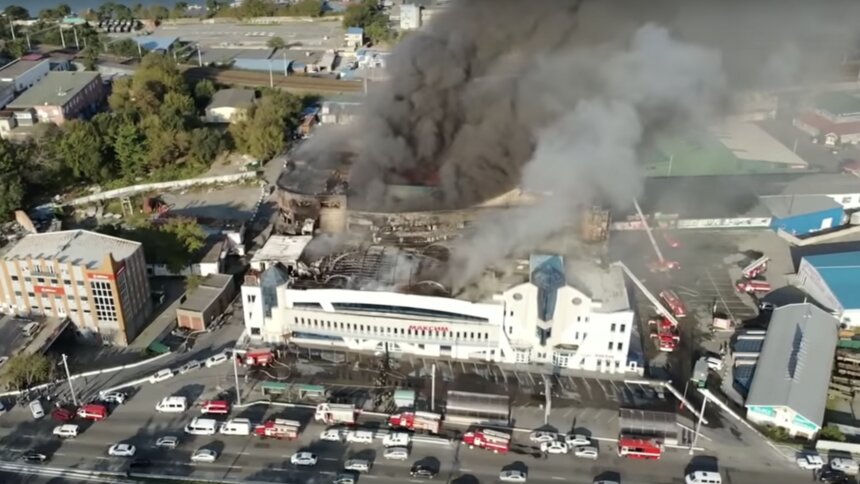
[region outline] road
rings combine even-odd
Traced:
[[[281,76],[276,75],[272,77],[266,72],[258,72],[237,70],[193,67],[184,67],[185,75],[189,80],[209,79],[219,84],[238,86],[258,87],[271,85],[291,92],[308,93],[351,93],[363,91],[363,82],[350,80],[338,80],[331,78],[305,76],[301,75]]]
[[[274,407],[259,405],[234,410],[231,416],[248,418],[255,422],[274,417],[296,419],[307,425],[297,441],[260,440],[256,437],[222,436],[203,437],[183,435],[182,428],[199,412],[195,406],[183,414],[156,414],[154,404],[166,395],[184,394],[197,404],[229,388],[232,370],[227,364],[178,376],[158,385],[145,385],[124,405],[117,407],[106,421],[88,425],[75,440],[61,441],[50,435],[55,422],[47,421],[33,422],[25,408],[16,407],[0,418],[0,459],[9,461],[17,459],[21,452],[34,448],[53,456],[48,466],[119,472],[124,471],[127,459],[106,456],[107,447],[116,442],[131,442],[139,448],[139,455],[150,458],[155,466],[146,472],[206,479],[227,479],[275,482],[316,483],[325,482],[340,469],[344,460],[351,457],[365,457],[375,462],[372,472],[361,479],[366,482],[394,483],[413,482],[408,476],[408,468],[419,459],[437,464],[446,483],[496,482],[499,470],[506,466],[517,465],[529,470],[529,482],[540,483],[566,482],[587,483],[606,471],[620,472],[624,483],[677,483],[691,459],[686,451],[669,450],[661,461],[635,461],[618,458],[612,443],[600,442],[601,458],[596,461],[587,461],[568,456],[553,456],[547,459],[537,456],[525,433],[515,434],[516,449],[509,455],[499,455],[462,446],[454,440],[435,443],[413,442],[410,460],[400,462],[388,461],[381,457],[382,446],[379,441],[371,445],[322,442],[316,438],[325,427],[310,421],[310,409]],[[773,482],[780,481],[789,484],[808,480],[808,475],[774,461],[733,461],[721,465],[723,473],[733,483]],[[289,464],[289,456],[296,451],[305,449],[317,452],[321,459],[319,465],[311,470],[298,469]],[[204,446],[217,449],[221,455],[213,464],[190,464],[189,457],[193,451]],[[178,450],[156,450],[152,445],[158,437],[169,434],[180,435],[183,439]],[[370,428],[379,424],[366,419],[362,424]]]

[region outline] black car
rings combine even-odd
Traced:
[[[410,473],[412,477],[429,479],[433,479],[438,474],[435,470],[425,465],[417,464],[412,466]]]
[[[28,463],[43,463],[47,461],[47,455],[33,451],[25,453],[21,456],[21,460]]]
[[[834,469],[824,468],[819,471],[817,476],[817,480],[822,482],[837,483],[843,484],[848,482],[848,478],[845,473]]]

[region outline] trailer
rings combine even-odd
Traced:
[[[664,447],[661,441],[655,438],[631,436],[629,435],[621,435],[618,441],[618,456],[632,459],[655,460],[661,459]]]
[[[464,433],[462,439],[463,443],[467,445],[471,449],[476,447],[492,451],[496,453],[506,454],[510,449],[511,439],[511,435],[507,433],[488,429],[477,429]]]
[[[254,434],[262,438],[271,438],[292,440],[297,438],[300,433],[301,423],[297,421],[284,419],[275,419],[256,426],[254,429]]]
[[[389,415],[389,426],[396,428],[403,428],[415,431],[422,431],[436,434],[440,433],[442,416],[438,414],[429,412],[405,412],[396,414]]]
[[[356,422],[358,411],[353,405],[345,404],[322,403],[317,405],[315,415],[315,420],[329,424],[339,423],[352,424]]]

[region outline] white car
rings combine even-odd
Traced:
[[[161,437],[156,441],[155,446],[160,448],[164,448],[173,449],[177,447],[179,443],[179,437],[169,435]]]
[[[320,434],[320,440],[325,441],[336,442],[340,442],[342,439],[341,432],[336,429],[327,429]]]
[[[108,403],[112,403],[123,404],[126,399],[126,395],[121,392],[109,392],[105,393],[101,393],[99,399],[103,402]]]
[[[175,373],[171,369],[167,368],[159,371],[152,375],[149,380],[151,384],[158,383],[169,379],[173,377]]]
[[[205,367],[209,368],[213,367],[228,361],[229,357],[227,353],[223,352],[212,356],[208,358],[205,362]]]
[[[569,447],[587,446],[591,444],[591,441],[589,437],[583,434],[569,434],[565,436],[565,441]]]
[[[203,366],[203,363],[197,360],[193,360],[188,362],[179,369],[179,374],[184,374],[199,368]]]
[[[541,451],[548,454],[566,454],[569,452],[569,448],[567,444],[563,442],[557,441],[551,442],[543,442],[540,447]]]
[[[210,463],[215,462],[218,456],[217,452],[211,449],[197,449],[191,457],[191,462],[197,462]]]
[[[552,442],[557,440],[558,436],[555,432],[543,431],[535,431],[530,434],[529,438],[532,442],[539,443]]]
[[[583,446],[575,448],[574,454],[576,457],[589,459],[594,460],[598,460],[599,453],[597,447],[591,446]]]
[[[134,457],[136,450],[135,446],[130,444],[124,443],[119,443],[111,446],[108,451],[108,455],[112,456],[123,457]]]
[[[824,461],[819,455],[815,454],[805,454],[797,457],[796,462],[798,466],[802,469],[809,470],[816,470],[821,469],[824,465]]]
[[[854,475],[858,474],[858,466],[857,462],[850,458],[837,457],[830,460],[830,467],[834,470],[840,471],[846,474],[850,475]]]
[[[502,470],[498,478],[503,482],[508,482],[523,483],[527,481],[527,475],[525,472],[518,470]]]
[[[318,458],[314,453],[304,451],[306,452],[299,452],[292,455],[290,459],[290,463],[297,466],[314,466],[317,464]]]

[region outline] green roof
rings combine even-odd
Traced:
[[[12,109],[29,108],[36,106],[63,106],[67,103],[86,86],[100,75],[96,72],[78,71],[51,71],[40,81],[12,101],[7,107]]]
[[[855,93],[841,92],[830,92],[821,94],[815,98],[815,107],[819,110],[827,112],[837,116],[847,116],[860,114],[860,98]]]
[[[643,158],[645,174],[652,177],[714,176],[771,173],[797,173],[802,171],[782,163],[775,163],[764,161],[739,159],[716,138],[711,133],[699,132],[693,135],[681,136],[668,136],[658,137],[646,151]]]

